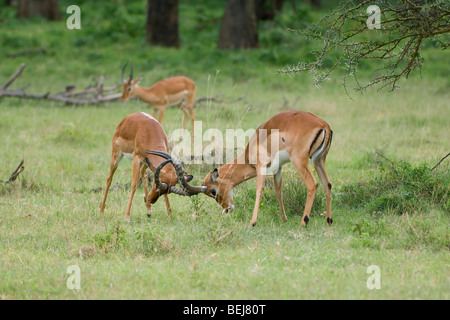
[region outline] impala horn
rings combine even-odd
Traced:
[[[133,78],[133,62],[131,62],[130,67],[130,74],[128,82],[128,84],[131,84],[131,82]]]
[[[160,164],[156,169],[154,175],[154,177],[155,185],[157,189],[161,194],[166,192],[168,188],[167,184],[165,183],[161,183],[159,177],[160,172],[163,167],[170,162],[170,160],[166,160]],[[151,164],[148,158],[146,158],[146,161],[149,168],[150,168]]]
[[[161,183],[159,177],[161,169],[173,160],[169,159],[164,161],[159,165],[155,171],[154,176],[155,185],[158,190],[160,194],[166,192],[168,187],[166,183]],[[173,193],[184,196],[190,196],[193,194],[191,194],[187,191],[181,189],[175,186],[171,186],[169,189],[170,192]],[[147,163],[149,163],[148,159],[147,158]]]
[[[167,186],[165,183],[161,183],[159,179],[159,175],[162,168],[169,163],[172,163],[175,169],[177,176],[179,182],[182,189],[172,186],[169,188],[170,192],[185,196],[190,196],[206,192],[207,188],[206,186],[192,186],[186,181],[185,177],[185,173],[181,165],[181,161],[172,157],[170,154],[164,152],[158,151],[147,151],[148,154],[156,155],[166,159],[166,160],[159,165],[155,171],[154,177],[156,186],[160,185],[161,190],[167,190]]]
[[[133,78],[133,62],[131,62],[130,67],[130,74],[128,80],[125,80],[125,71],[128,64],[128,61],[124,66],[122,70],[122,76],[121,76],[123,84],[124,83],[131,84],[131,82]]]
[[[124,66],[122,70],[122,74],[121,79],[122,77],[122,83],[126,83],[128,81],[126,81],[124,76],[126,67],[127,67],[128,63],[128,61]]]

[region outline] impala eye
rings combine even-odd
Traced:
[[[212,190],[211,188],[211,195],[214,197],[218,196],[217,195],[217,190],[213,188]]]
[[[126,89],[128,90],[126,91],[130,92],[131,91],[131,87],[130,87]]]

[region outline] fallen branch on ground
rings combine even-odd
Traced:
[[[0,181],[0,183],[10,183],[15,181],[20,173],[24,171],[24,159],[22,159],[19,165],[16,169],[12,174],[9,179],[4,181]]]
[[[120,87],[120,83],[114,86],[108,87],[103,87],[104,77],[100,76],[98,83],[91,85],[80,91],[75,91],[75,85],[66,86],[65,91],[55,94],[48,93],[41,94],[29,93],[25,92],[29,85],[15,90],[8,88],[22,73],[25,68],[25,64],[22,64],[19,68],[4,85],[0,87],[0,97],[14,97],[28,99],[39,99],[62,102],[76,105],[97,104],[120,99],[122,95],[121,93],[113,93]]]
[[[442,162],[443,161],[448,157],[450,156],[450,153],[449,153],[439,161],[431,170],[432,171],[436,169]]]
[[[217,96],[209,97],[203,97],[196,99],[195,103],[198,104],[202,102],[210,102],[221,103],[225,104],[226,103],[235,103],[244,100],[245,96],[244,98],[243,96],[236,99],[230,100],[221,99],[222,95],[215,95]]]
[[[31,55],[46,54],[46,50],[42,49],[30,49],[26,50],[23,50],[13,53],[6,54],[6,57],[9,58],[15,58],[24,55]]]

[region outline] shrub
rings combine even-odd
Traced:
[[[337,201],[343,206],[362,209],[366,212],[392,212],[397,214],[423,212],[437,207],[447,212],[450,210],[450,204],[448,199],[449,185],[449,176],[447,172],[432,171],[427,164],[414,165],[405,161],[379,161],[376,175],[367,181],[352,183],[342,186]]]

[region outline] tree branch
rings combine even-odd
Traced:
[[[431,170],[432,171],[436,169],[442,162],[443,161],[448,157],[450,156],[450,153],[449,153],[439,161]]]
[[[19,68],[11,77],[2,87],[2,88],[0,89],[5,90],[14,82],[16,78],[20,76],[25,67],[25,64],[21,64],[21,66]]]
[[[9,179],[4,181],[0,181],[0,183],[6,183],[4,184],[10,183],[15,181],[20,173],[24,171],[24,165],[23,167],[24,161],[24,159],[22,159],[19,165],[16,169],[12,174]]]
[[[114,93],[120,86],[120,84],[110,87],[104,87],[104,76],[101,76],[98,83],[93,86],[89,86],[85,89],[81,91],[74,91],[75,87],[74,85],[67,86],[65,91],[53,95],[48,92],[43,94],[27,93],[25,91],[28,87],[28,85],[20,89],[13,90],[7,89],[22,73],[25,68],[25,64],[22,64],[19,68],[1,88],[0,86],[0,97],[12,97],[28,99],[40,99],[63,102],[65,103],[77,105],[96,104],[103,103],[120,99],[122,95],[121,93]]]
[[[381,1],[368,0],[362,1],[355,5],[353,0],[348,0],[340,8],[325,16],[316,24],[302,30],[291,30],[306,38],[322,42],[321,48],[316,54],[316,58],[311,62],[301,62],[295,67],[288,66],[278,72],[280,74],[287,74],[292,75],[307,71],[313,75],[316,86],[325,81],[332,72],[339,67],[344,70],[344,87],[346,87],[346,78],[353,77],[356,82],[356,90],[361,91],[371,86],[380,85],[382,89],[390,84],[395,90],[397,81],[404,77],[408,78],[412,71],[420,70],[423,62],[420,53],[424,39],[435,39],[437,44],[445,50],[450,44],[447,36],[450,31],[450,3],[445,1],[438,1],[430,3],[415,0]],[[369,5],[378,3],[382,12],[382,31],[371,31],[378,36],[367,41],[367,28],[366,23],[367,15],[365,8]],[[376,75],[364,85],[357,81],[356,75],[359,63],[365,59],[375,59],[380,66],[377,71],[382,75]],[[324,67],[326,58],[336,51],[340,52],[340,57],[336,58],[335,63],[328,67]]]

